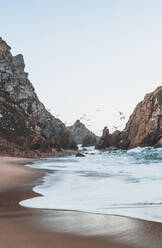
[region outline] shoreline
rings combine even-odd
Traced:
[[[154,247],[158,248],[162,247],[162,223],[146,221],[118,216],[106,216],[98,214],[81,213],[77,213],[73,211],[65,211],[49,210],[45,210],[26,208],[22,207],[19,202],[26,199],[38,196],[40,194],[33,192],[32,188],[40,183],[44,174],[41,171],[28,168],[23,165],[31,163],[37,160],[20,158],[4,157],[0,157],[0,218],[0,241],[3,247],[8,248],[12,246],[18,248],[25,248],[29,247],[34,248],[52,247],[59,248],[70,247],[68,248],[79,247],[96,248],[100,247],[117,248],[146,247],[150,248]],[[78,232],[68,231],[71,224],[74,228],[78,227]],[[62,225],[59,232],[55,228],[55,223]],[[8,237],[8,233],[12,233],[9,240]],[[104,236],[98,233],[104,231]],[[70,223],[72,219],[74,223]],[[102,229],[106,226],[106,230]],[[66,229],[66,224],[69,227]]]
[[[13,151],[0,151],[0,157],[20,158],[24,159],[38,160],[42,158],[58,157],[62,157],[74,155],[79,151],[75,150],[66,149],[60,149],[60,151],[56,150],[58,149],[53,148],[52,151],[46,152],[42,152],[38,150],[34,151],[28,150],[23,151],[19,150]]]

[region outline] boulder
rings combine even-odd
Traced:
[[[79,152],[76,154],[76,157],[85,157],[85,155]]]

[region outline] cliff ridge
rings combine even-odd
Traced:
[[[98,138],[95,134],[88,129],[83,123],[78,120],[74,123],[75,124],[67,128],[70,130],[70,131],[74,139],[76,140],[77,144],[82,144],[82,146],[92,146],[96,145]]]
[[[121,132],[117,130],[111,135],[108,130],[104,129],[103,134],[96,146],[97,149],[101,149],[113,146],[114,147],[120,149],[130,149],[138,146],[143,147],[149,146],[158,147],[162,147],[162,85],[153,92],[145,95],[144,100],[137,104],[135,109],[131,115],[126,125],[125,129]]]
[[[22,151],[31,151],[50,152],[53,148],[62,149],[60,148],[69,149],[75,149],[76,145],[75,141],[71,135],[69,131],[61,121],[53,116],[48,112],[43,104],[39,100],[36,94],[33,86],[28,78],[28,73],[24,72],[25,65],[23,55],[12,56],[10,51],[11,49],[4,40],[0,39],[0,139],[6,140],[6,142],[10,142],[14,148],[14,144],[15,146]],[[3,152],[3,147],[1,147],[1,152]]]

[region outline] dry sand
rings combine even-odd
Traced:
[[[58,211],[52,211],[24,208],[17,204],[22,200],[36,196],[37,194],[32,191],[33,186],[40,182],[42,174],[41,172],[29,169],[22,165],[33,162],[33,160],[28,159],[0,157],[0,248],[53,248],[104,248],[129,248],[133,247],[154,248],[162,248],[162,224],[122,217],[87,214],[67,211],[62,212]],[[54,227],[60,225],[60,231],[58,232],[59,229]],[[71,228],[66,229],[67,226]],[[69,233],[65,232],[67,229]]]

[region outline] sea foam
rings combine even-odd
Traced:
[[[86,157],[80,158],[73,157],[41,159],[39,162],[29,166],[34,168],[46,170],[46,175],[44,176],[42,184],[34,188],[35,192],[42,194],[42,197],[38,197],[20,202],[20,204],[27,207],[49,209],[80,211],[94,213],[119,215],[132,217],[155,221],[162,222],[162,149],[146,148],[137,148],[127,151],[118,151],[114,153],[108,152],[101,152],[91,147],[84,151]]]

